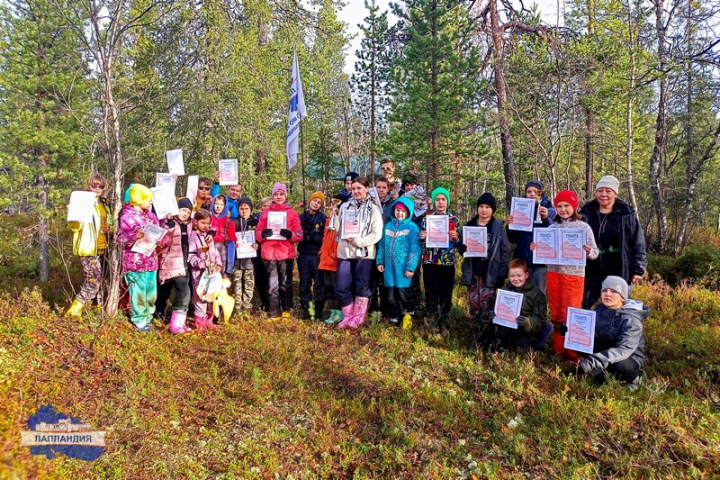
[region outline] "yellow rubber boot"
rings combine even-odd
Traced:
[[[402,329],[404,330],[408,330],[412,328],[413,324],[412,319],[412,315],[410,314],[405,314],[403,318]]]
[[[63,316],[65,317],[81,317],[84,305],[79,299],[75,299],[70,307]]]

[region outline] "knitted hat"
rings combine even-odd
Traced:
[[[253,205],[251,200],[247,197],[240,197],[237,201],[238,208],[241,205],[245,204],[249,206],[250,210],[254,209],[253,208]]]
[[[431,192],[431,196],[433,207],[435,207],[435,201],[437,196],[440,195],[444,195],[447,201],[448,205],[449,206],[451,199],[451,198],[450,194],[448,190],[442,187],[437,187]]]
[[[575,212],[578,207],[578,199],[577,195],[573,192],[569,190],[564,190],[559,192],[558,192],[553,201],[553,205],[557,208],[558,203],[562,202],[566,202],[570,204]]]
[[[628,299],[628,285],[626,281],[622,278],[618,276],[609,276],[602,282],[602,290],[611,289],[615,291],[623,297],[623,299]]]
[[[185,208],[191,210],[193,210],[194,207],[192,202],[189,198],[183,197],[177,203],[178,208]]]
[[[314,199],[319,199],[324,206],[325,202],[325,195],[320,191],[315,191],[310,195],[308,200],[308,204]]]
[[[348,171],[345,176],[344,179],[346,181],[353,181],[358,178],[359,178],[359,174],[356,172],[352,171]]]
[[[496,211],[496,200],[494,196],[489,192],[485,192],[477,199],[476,207],[479,207],[481,205],[488,205],[492,209],[493,213]]]
[[[130,190],[134,184],[135,183],[131,183],[125,191],[124,194],[123,199],[124,203],[129,203],[130,201]]]
[[[544,190],[542,183],[538,180],[529,180],[525,185],[525,190],[526,190],[530,187],[534,187],[538,190],[540,191]]]
[[[272,195],[279,191],[283,191],[287,196],[287,188],[285,184],[278,182],[276,182],[273,186],[272,191]]]
[[[133,184],[129,190],[129,194],[130,204],[134,206],[138,206],[148,202],[153,199],[153,194],[151,190],[147,187],[143,185],[139,184]]]
[[[615,177],[611,175],[604,175],[598,182],[596,186],[596,191],[601,188],[608,188],[612,190],[617,194],[619,189],[619,180]]]

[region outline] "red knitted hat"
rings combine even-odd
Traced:
[[[553,204],[557,208],[558,202],[564,202],[568,203],[572,206],[574,211],[577,211],[578,207],[578,198],[576,194],[572,191],[568,190],[565,190],[558,192],[554,199]]]

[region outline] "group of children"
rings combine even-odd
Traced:
[[[252,200],[234,193],[234,199],[214,191],[207,211],[196,199],[180,198],[177,215],[159,220],[152,211],[152,190],[136,183],[128,188],[116,240],[123,250],[123,269],[130,300],[130,319],[139,331],[150,331],[159,287],[161,311],[174,290],[169,327],[175,335],[189,332],[188,311],[193,304],[193,327],[198,330],[217,330],[209,300],[198,287],[207,274],[217,273],[232,281],[236,315],[251,315],[255,288],[260,295],[262,306],[272,320],[289,316],[293,306],[292,277],[296,258],[300,280],[300,299],[303,319],[322,319],[326,304],[330,311],[326,323],[354,329],[362,324],[371,299],[363,292],[364,309],[347,308],[343,284],[356,282],[355,267],[370,260],[383,281],[376,307],[382,309],[391,325],[411,329],[417,301],[411,284],[422,267],[427,312],[426,325],[432,333],[448,333],[457,261],[466,252],[459,219],[451,213],[451,195],[443,186],[431,191],[429,204],[411,195],[391,196],[385,177],[377,178],[377,194],[369,205],[382,219],[382,235],[373,236],[372,245],[360,244],[361,232],[349,242],[339,235],[341,208],[359,191],[367,192],[367,180],[349,171],[344,188],[327,203],[323,192],[313,192],[301,216],[288,203],[288,188],[280,182],[273,185],[271,197],[263,199],[262,212],[253,214]],[[563,349],[567,308],[582,306],[584,266],[532,265],[532,233],[510,230],[511,215],[504,222],[494,217],[497,206],[494,196],[486,191],[476,201],[476,215],[464,225],[487,228],[487,257],[465,257],[462,262],[460,284],[465,286],[477,345],[485,349],[540,349],[551,336],[553,351],[599,378],[607,370],[631,385],[641,377],[644,358],[642,323],[649,311],[641,303],[628,298],[628,284],[620,277],[609,277],[603,285],[602,302],[597,310],[596,353],[589,355]],[[84,305],[99,295],[101,275],[98,270],[113,229],[107,205],[100,198],[107,184],[100,175],[92,175],[87,187],[98,194],[97,214],[91,224],[74,224],[74,252],[81,257],[86,281],[67,314],[79,317]],[[532,179],[526,186],[526,197],[537,199],[535,228],[577,228],[585,230],[584,252],[590,260],[599,255],[591,228],[578,215],[578,197],[567,189],[556,194],[552,207],[543,202],[541,182]],[[516,330],[493,323],[496,294],[500,287],[524,295]],[[449,216],[448,248],[427,248],[426,213]],[[145,254],[133,251],[134,242],[144,237],[145,225],[152,223],[168,230],[155,251]],[[338,243],[344,243],[339,262],[350,261],[344,250],[351,247],[352,258],[362,260],[338,280]],[[248,232],[253,232],[250,248],[259,251],[256,258],[236,258],[237,242],[248,243]],[[511,261],[511,241],[516,245]],[[345,318],[352,309],[353,321]],[[418,192],[415,179],[411,191]]]

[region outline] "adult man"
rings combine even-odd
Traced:
[[[236,185],[229,185],[226,189],[228,210],[232,219],[239,217],[238,206],[238,201],[242,193],[242,186],[238,184]],[[220,194],[219,175],[219,171],[215,171],[214,177],[216,178],[211,190],[211,196],[214,197]]]

